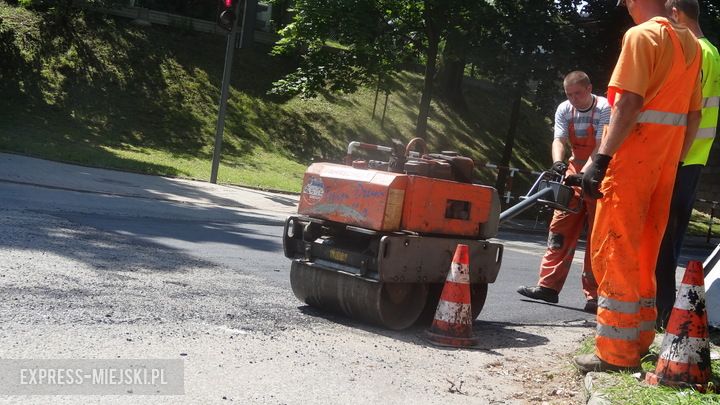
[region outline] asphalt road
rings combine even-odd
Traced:
[[[289,261],[282,256],[280,215],[265,215],[235,207],[74,191],[0,181],[0,320],[0,358],[43,359],[82,359],[147,358],[184,359],[186,396],[143,399],[149,403],[208,403],[228,400],[250,403],[362,403],[382,401],[432,403],[528,403],[544,397],[527,386],[540,363],[544,374],[567,366],[560,353],[568,353],[592,327],[581,321],[566,323],[559,317],[575,320],[590,317],[573,309],[553,308],[521,301],[513,291],[522,273],[532,280],[536,255],[508,249],[503,274],[490,290],[484,316],[473,327],[483,338],[483,350],[472,351],[443,350],[427,346],[418,328],[400,332],[382,330],[309,308],[294,298],[288,282]],[[88,397],[53,397],[56,403],[86,403]],[[580,396],[575,389],[557,388],[551,392],[564,392],[571,404]],[[101,403],[128,403],[124,397],[99,397]],[[23,397],[23,403],[47,403],[47,397]],[[19,399],[0,394],[0,402],[14,402]],[[568,384],[568,380],[558,380],[554,385]]]
[[[187,258],[233,269],[240,273],[258,277],[270,285],[282,288],[290,295],[289,282],[289,260],[282,255],[282,218],[250,214],[216,205],[200,205],[130,197],[123,197],[92,193],[84,193],[5,183],[0,185],[0,195],[4,195],[2,208],[18,212],[29,212],[60,218],[78,227],[88,227],[101,232],[123,238],[133,245],[162,247],[165,251],[174,252]],[[490,286],[488,298],[480,320],[484,321],[529,324],[593,318],[581,311],[584,302],[580,287],[579,276],[580,266],[576,263],[558,306],[532,302],[515,293],[518,285],[535,283],[539,261],[543,251],[542,236],[505,233],[498,240],[506,245],[501,271],[496,282]],[[76,252],[67,252],[63,244],[51,244],[56,254],[77,256]],[[93,258],[106,252],[101,250],[88,256]],[[54,234],[52,229],[45,229],[48,235]]]
[[[3,209],[19,212],[32,212],[64,219],[79,227],[90,227],[99,231],[127,238],[133,244],[149,246],[156,245],[166,250],[200,261],[233,269],[241,273],[259,277],[267,284],[285,289],[289,295],[289,261],[282,255],[282,217],[250,213],[214,204],[192,204],[171,201],[108,195],[99,193],[77,192],[24,185],[0,183]],[[573,266],[558,304],[547,304],[527,299],[514,292],[518,286],[534,284],[537,280],[538,266],[545,248],[543,234],[502,231],[497,240],[505,245],[502,267],[496,283],[490,285],[488,296],[480,321],[526,324],[536,324],[571,321],[594,318],[582,311],[584,300],[580,285],[581,260],[584,252],[580,243]],[[684,253],[681,264],[685,264],[689,259],[702,260],[709,252],[703,248],[687,248]],[[73,254],[64,250],[60,243],[56,254]]]

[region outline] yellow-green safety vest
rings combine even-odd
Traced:
[[[711,44],[706,38],[699,38],[702,51],[702,93],[703,97],[702,104],[702,116],[697,134],[693,143],[684,161],[684,165],[696,165],[694,164],[706,165],[717,131],[718,115],[720,104],[720,55],[716,47]]]

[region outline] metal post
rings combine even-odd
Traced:
[[[713,233],[712,233],[714,221],[714,217],[716,204],[713,203],[711,207],[710,218],[710,219],[706,241],[708,243],[710,243]]]
[[[374,100],[374,104],[372,114],[371,120],[374,120],[376,112],[377,103],[380,90],[380,80],[378,76],[378,82],[377,86]]]
[[[257,17],[258,0],[245,0],[242,25],[241,27],[240,48],[243,49],[251,47],[254,41],[255,22]]]
[[[385,98],[384,107],[381,120],[381,128],[384,128],[384,124],[386,113],[388,103],[389,93],[390,92],[386,92],[385,94]]]
[[[515,173],[520,170],[519,169],[513,168],[508,168],[509,170],[509,176],[506,181],[506,196],[505,194],[506,201],[509,205],[511,199],[512,193],[511,195],[512,189],[513,179],[515,175]]]
[[[223,78],[220,97],[218,118],[216,126],[215,142],[214,146],[210,182],[216,184],[217,180],[223,137],[225,117],[227,106],[227,102],[229,91],[229,87],[232,69],[232,65],[238,28],[238,18],[240,10],[240,3],[239,0],[235,6],[235,18],[232,29],[228,35],[227,40]]]

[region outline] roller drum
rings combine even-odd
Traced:
[[[384,283],[355,276],[333,270],[330,270],[295,259],[292,264],[290,278],[292,289],[297,298],[311,306],[343,314],[351,318],[396,330],[408,328],[417,320],[425,307],[428,294],[428,286],[424,284],[398,283]]]

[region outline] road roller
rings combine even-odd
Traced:
[[[393,330],[405,329],[422,319],[431,319],[438,302],[457,244],[469,246],[471,305],[473,320],[479,315],[485,303],[489,284],[496,280],[501,266],[503,245],[489,240],[497,234],[499,224],[537,203],[567,210],[574,191],[548,172],[541,174],[523,201],[502,213],[498,194],[494,187],[473,183],[474,161],[453,152],[428,153],[425,141],[416,137],[406,145],[396,141],[390,146],[350,142],[345,163],[312,163],[305,172],[297,213],[286,219],[283,235],[284,254],[291,261],[290,282],[295,296],[308,305]],[[373,154],[382,154],[386,159],[374,160],[367,158]],[[360,151],[365,151],[365,157],[355,158]]]

